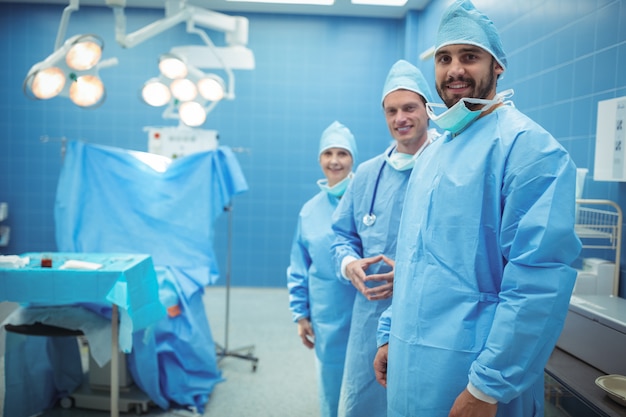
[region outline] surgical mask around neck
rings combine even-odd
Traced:
[[[494,106],[505,101],[505,100],[513,95],[513,90],[509,89],[498,94],[491,100],[472,98],[462,98],[456,104],[449,108],[439,115],[435,115],[433,108],[446,108],[445,104],[429,103],[426,104],[426,110],[429,117],[434,122],[442,129],[449,131],[453,134],[459,133],[480,116],[482,113],[487,111]],[[480,109],[475,111],[470,110],[465,104],[479,104],[484,106]]]
[[[432,141],[430,134],[423,145],[419,148],[415,154],[410,154],[397,152],[397,149],[394,149],[391,153],[386,154],[385,158],[387,163],[393,168],[398,171],[404,171],[412,169],[416,161],[419,156],[423,151]]]
[[[390,155],[386,155],[386,162],[393,168],[398,171],[405,171],[411,169],[414,165],[416,158],[417,153],[415,154],[409,154],[397,152],[394,152]]]
[[[335,197],[340,198],[345,192],[350,181],[353,175],[352,171],[348,176],[333,186],[332,187],[328,186],[328,179],[321,179],[317,181],[317,183],[320,189]]]

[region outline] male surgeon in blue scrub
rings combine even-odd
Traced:
[[[420,155],[430,144],[437,133],[429,130],[425,104],[432,97],[428,85],[418,68],[406,61],[400,60],[392,66],[385,81],[381,102],[388,128],[394,141],[383,153],[361,164],[334,215],[333,229],[337,236],[333,246],[337,264],[345,281],[351,283],[358,290],[354,303],[339,410],[339,417],[378,417],[386,415],[387,405],[385,389],[377,384],[372,364],[377,351],[376,332],[379,315],[390,305],[393,288],[393,258],[395,254],[398,229],[406,188],[413,166],[420,163]]]
[[[287,275],[290,308],[303,344],[309,348],[315,348],[320,412],[320,417],[336,417],[337,413],[353,304],[356,291],[351,285],[339,281],[331,250],[334,234],[331,228],[331,218],[353,175],[352,171],[357,155],[356,143],[353,135],[347,127],[336,121],[325,129],[321,136],[319,148],[319,163],[326,178],[318,181],[320,191],[304,204],[299,214]]]
[[[492,22],[467,0],[457,1],[445,10],[438,30],[435,47],[435,87],[448,110],[436,113],[436,105],[429,104],[429,115],[446,133],[423,152],[425,157],[414,169],[408,186],[398,239],[392,307],[381,315],[378,336],[379,348],[374,365],[379,382],[388,389],[388,416],[469,417],[539,417],[544,415],[544,368],[563,326],[576,275],[570,265],[578,255],[582,246],[574,232],[576,168],[566,151],[551,135],[504,99],[513,92],[496,94],[496,81],[506,71],[507,61],[498,32]]]

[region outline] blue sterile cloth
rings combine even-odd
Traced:
[[[151,254],[157,273],[162,304],[169,304],[178,301],[180,314],[162,319],[151,330],[134,334],[134,348],[128,358],[129,368],[136,384],[164,409],[169,405],[193,406],[202,412],[215,385],[223,380],[217,365],[214,343],[202,300],[204,287],[214,283],[219,275],[218,264],[213,250],[214,222],[234,195],[247,190],[247,184],[237,160],[230,148],[220,147],[216,150],[197,153],[169,162],[165,171],[154,170],[148,163],[164,161],[163,156],[71,141],[68,145],[58,186],[55,213],[57,246],[60,250],[82,252],[138,252]]]
[[[137,333],[148,331],[152,326],[165,316],[165,310],[160,300],[157,276],[150,256],[143,254],[88,253],[60,253],[46,254],[53,266],[44,268],[40,265],[43,254],[29,253],[20,256],[30,261],[21,268],[0,268],[0,299],[22,303],[24,306],[9,316],[3,324],[31,324],[35,322],[82,330],[90,342],[90,352],[99,365],[105,365],[111,358],[111,337],[110,314],[105,318],[77,305],[82,302],[110,306],[112,302],[119,307],[120,318],[119,329],[119,350],[130,352]],[[52,406],[58,398],[71,394],[83,380],[80,357],[75,338],[53,337],[29,337],[20,334],[6,333],[5,370],[6,391],[3,415],[15,417],[30,416]],[[67,269],[61,268],[67,261],[96,263],[100,268],[93,270]],[[162,397],[161,404],[168,404]]]
[[[158,172],[143,161],[158,161],[164,158],[157,155],[71,141],[67,146],[65,160],[59,181],[55,209],[56,239],[59,250],[81,252],[118,252],[147,253],[152,256],[155,265],[177,268],[186,280],[194,281],[192,286],[183,285],[183,289],[193,292],[199,287],[214,283],[220,275],[213,248],[214,222],[223,211],[232,196],[247,190],[247,184],[236,158],[229,148],[220,146],[217,150],[197,153],[172,161],[165,172]]]

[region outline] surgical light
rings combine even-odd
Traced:
[[[198,93],[198,90],[195,84],[190,79],[184,78],[173,80],[170,86],[171,91],[173,96],[180,101],[189,101],[195,99]]]
[[[23,84],[23,90],[26,95],[39,99],[49,99],[59,95],[68,97],[77,105],[83,107],[91,107],[102,103],[104,96],[104,86],[98,75],[98,69],[117,64],[116,57],[101,62],[103,42],[98,36],[87,34],[76,35],[64,41],[70,16],[75,11],[79,9],[79,0],[69,0],[69,5],[64,9],[58,29],[53,53],[44,60],[32,66],[28,72]]]
[[[91,69],[99,62],[102,54],[102,41],[97,37],[90,35],[85,35],[85,36],[78,38],[75,42],[69,49],[66,55],[66,64],[72,69],[82,71]]]
[[[246,46],[248,39],[248,21],[245,17],[228,15],[189,5],[186,0],[166,0],[165,17],[149,24],[131,33],[126,33],[125,0],[106,0],[107,4],[113,9],[115,17],[116,40],[122,47],[131,48],[185,21],[187,33],[197,35],[204,41],[204,45],[188,45],[174,48],[159,58],[158,66],[160,75],[146,82],[141,89],[141,97],[144,102],[152,106],[166,106],[162,116],[166,118],[176,119],[188,126],[198,126],[205,122],[207,115],[223,99],[234,100],[235,82],[234,69],[254,69],[254,56]],[[224,33],[225,47],[215,46],[205,30],[200,29],[197,25]],[[227,76],[228,84],[218,75],[204,73],[201,69],[215,69]]]
[[[221,78],[212,74],[210,74],[205,77],[199,80],[197,84],[200,95],[207,100],[212,101],[218,101],[224,98],[225,93],[225,89],[224,82]]]
[[[187,66],[184,61],[180,58],[174,55],[167,54],[162,56],[161,57],[159,63],[159,69],[161,73],[166,77],[171,79],[175,79],[182,78],[186,77],[188,72]]]
[[[205,73],[194,66],[186,63],[187,77],[171,79],[161,72],[158,78],[153,78],[146,82],[142,88],[141,95],[143,101],[152,106],[156,107],[168,105],[164,112],[162,117],[179,119],[185,125],[192,127],[199,126],[205,122],[208,114],[222,99],[230,98],[223,79],[215,73]],[[187,62],[182,59],[178,62]]]
[[[38,99],[49,99],[59,95],[69,97],[73,103],[81,107],[92,107],[102,103],[105,96],[104,86],[98,74],[99,68],[116,64],[117,60],[115,58],[100,62],[103,43],[99,38],[93,35],[77,35],[68,39],[48,57],[44,60],[34,65],[29,71],[24,81],[23,89],[27,96],[32,96]]]
[[[154,107],[158,107],[166,105],[170,101],[171,95],[170,91],[169,86],[165,84],[158,79],[152,79],[145,83],[142,89],[142,97],[145,102],[150,105]]]
[[[77,78],[76,81],[72,82],[69,89],[69,96],[72,102],[81,107],[91,107],[100,103],[104,97],[104,86],[101,80],[97,76],[91,75],[84,75]]]
[[[61,92],[65,84],[65,75],[61,69],[57,67],[49,67],[35,73],[32,79],[31,89],[34,96],[39,99],[48,99],[56,96]]]
[[[115,38],[118,44],[125,48],[131,48],[181,23],[186,23],[187,32],[201,37],[205,46],[192,45],[181,47],[181,56],[173,50],[159,59],[160,85],[150,81],[142,87],[141,96],[145,102],[153,106],[161,106],[170,103],[171,108],[200,94],[199,105],[204,107],[205,117],[221,99],[234,99],[235,78],[232,69],[254,69],[254,56],[246,46],[248,41],[248,20],[244,17],[227,15],[187,4],[187,0],[165,0],[165,17],[149,24],[131,33],[126,33],[125,0],[105,0],[106,4],[113,9],[115,20]],[[49,99],[59,95],[68,97],[79,106],[92,107],[103,102],[105,95],[104,86],[98,75],[98,69],[117,64],[116,58],[101,61],[104,42],[96,35],[77,35],[64,41],[70,15],[79,9],[79,0],[69,0],[69,5],[64,9],[59,26],[53,53],[30,69],[23,83],[23,90],[26,95],[38,99]],[[224,33],[226,47],[216,47],[203,29],[199,29],[196,25]],[[219,78],[207,77],[196,68],[216,68],[225,72],[228,77],[228,86]],[[171,88],[177,93],[179,103],[173,103]],[[193,67],[201,76],[188,77]],[[172,80],[188,79],[192,82],[184,81],[172,86]],[[166,117],[174,117],[171,112]],[[323,0],[330,3],[334,0]]]
[[[203,106],[199,103],[195,101],[189,101],[181,104],[179,108],[179,116],[182,122],[186,125],[192,127],[196,127],[201,125],[205,122],[206,118],[206,112]]]

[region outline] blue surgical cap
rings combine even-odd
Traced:
[[[437,34],[435,46],[435,53],[441,48],[447,45],[460,44],[468,44],[477,46],[489,52],[506,71],[507,62],[506,55],[503,49],[500,37],[496,28],[492,21],[485,15],[476,9],[470,0],[456,0],[444,13],[441,20]]]
[[[353,164],[356,164],[357,154],[357,149],[355,139],[353,135],[348,128],[337,121],[333,121],[323,132],[321,136],[319,150],[319,156],[326,150],[332,148],[341,148],[347,150],[351,155],[353,160]]]
[[[388,74],[384,85],[381,103],[384,102],[385,97],[391,92],[402,89],[412,91],[420,95],[428,102],[432,101],[430,89],[423,75],[419,69],[410,63],[404,60],[399,60],[393,65]]]

